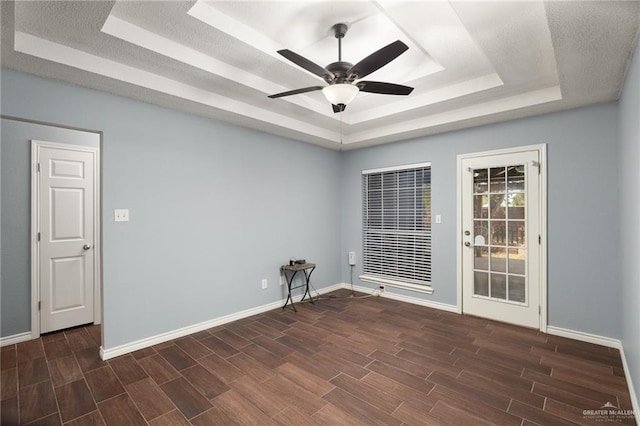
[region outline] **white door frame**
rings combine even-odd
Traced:
[[[94,245],[93,255],[94,260],[94,324],[100,324],[102,319],[101,286],[101,242],[100,238],[101,234],[100,186],[100,148],[44,141],[33,139],[31,143],[31,339],[40,338],[41,323],[39,306],[40,298],[40,245],[38,240],[39,224],[39,190],[38,165],[40,148],[66,149],[76,151],[89,152],[94,154],[94,233],[93,237]]]
[[[548,323],[547,312],[547,163],[546,144],[538,144],[511,148],[463,154],[457,155],[457,223],[456,227],[457,287],[457,310],[458,314],[463,314],[463,271],[462,252],[463,244],[462,192],[463,172],[462,165],[463,159],[517,153],[537,150],[540,158],[539,189],[539,200],[538,204],[539,214],[539,229],[541,237],[539,271],[540,282],[539,286],[540,290],[540,323],[539,330],[546,333]]]

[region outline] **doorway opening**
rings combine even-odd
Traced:
[[[89,323],[100,324],[102,315],[101,286],[100,175],[100,148],[96,147],[37,140],[32,140],[31,153],[31,174],[32,278],[32,319],[31,338],[38,338],[40,334],[69,328]]]

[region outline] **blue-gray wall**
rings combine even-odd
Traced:
[[[104,327],[103,345],[106,349],[282,299],[285,287],[279,286],[279,266],[293,256],[314,261],[319,265],[311,281],[318,288],[339,282],[340,226],[340,160],[337,152],[99,92],[3,69],[1,114],[103,131],[103,311]],[[29,332],[28,316],[21,315],[6,333]],[[113,211],[117,208],[130,208],[130,223],[113,223]],[[3,271],[2,291],[3,306],[12,302],[6,293]],[[14,161],[2,145],[2,164]],[[14,323],[6,317],[14,312],[2,309],[2,323]],[[2,189],[13,185],[2,172]],[[268,278],[270,288],[261,290],[262,278]],[[6,201],[3,194],[2,221],[6,214]],[[3,253],[11,241],[5,241],[2,233]],[[28,276],[23,276],[23,285],[28,285]],[[28,305],[17,307],[28,311]]]
[[[549,274],[549,325],[612,337],[621,338],[618,236],[618,104],[611,103],[349,152],[344,154],[87,89],[6,70],[2,70],[2,114],[103,131],[103,225],[105,349],[281,299],[283,289],[277,285],[279,264],[294,256],[310,258],[319,264],[313,280],[317,287],[349,281],[346,252],[354,249],[361,255],[361,169],[426,161],[432,161],[433,213],[444,217],[433,229],[433,295],[408,294],[450,304],[456,304],[455,249],[456,195],[456,158],[457,154],[547,142],[549,162],[548,222]],[[114,208],[130,208],[132,222],[116,224],[111,220]],[[260,290],[260,279],[269,278],[269,290]],[[6,201],[3,196],[1,219],[5,220]],[[11,332],[29,331],[25,324]],[[2,186],[11,185],[2,174]]]
[[[619,221],[620,225],[620,263],[622,292],[621,290],[622,340],[630,374],[637,393],[640,392],[640,336],[640,251],[639,247],[640,237],[640,45],[637,45],[628,73],[619,104],[620,130],[619,177],[620,207]],[[640,413],[635,414],[640,418]]]
[[[549,325],[616,338],[620,338],[618,238],[617,103],[609,103],[584,108],[479,127],[397,143],[347,152],[343,158],[343,206],[342,240],[343,258],[350,249],[362,252],[361,170],[379,167],[431,161],[432,167],[432,215],[442,214],[442,224],[432,224],[432,276],[433,296],[387,288],[389,291],[449,304],[456,305],[456,213],[456,163],[458,154],[526,145],[546,143],[548,158],[548,319]],[[348,281],[349,271],[343,267],[343,280]],[[359,264],[354,275],[363,273]],[[356,284],[369,285],[356,280]]]
[[[0,128],[1,132],[0,150],[2,154],[1,161],[1,204],[2,208],[0,250],[3,267],[0,276],[2,284],[0,292],[0,336],[12,335],[31,330],[31,287],[30,234],[31,218],[30,214],[31,192],[30,166],[31,160],[31,140],[35,139],[44,141],[98,147],[100,143],[100,135],[96,133],[89,133],[12,120],[2,119]]]

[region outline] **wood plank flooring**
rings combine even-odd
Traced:
[[[1,425],[72,425],[316,425],[532,425],[598,424],[603,421],[583,413],[610,404],[627,411],[632,409],[619,351],[540,333],[531,330],[375,297],[352,298],[346,289],[331,294],[335,298],[297,305],[298,311],[278,309],[105,361],[99,360],[99,326],[88,326],[45,335],[40,339],[6,347],[1,349]],[[605,418],[634,425],[634,418]]]

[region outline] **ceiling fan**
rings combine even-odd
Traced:
[[[398,57],[408,49],[407,45],[398,40],[382,48],[363,59],[355,65],[342,61],[342,40],[349,27],[343,23],[337,23],[332,28],[338,41],[338,61],[328,64],[325,68],[288,49],[279,50],[277,53],[304,69],[322,78],[327,82],[329,86],[313,86],[284,92],[267,96],[271,98],[277,98],[320,90],[331,103],[335,113],[344,111],[347,104],[355,98],[359,91],[371,93],[394,95],[408,95],[413,91],[412,87],[392,83],[373,81],[356,81],[372,73]]]

